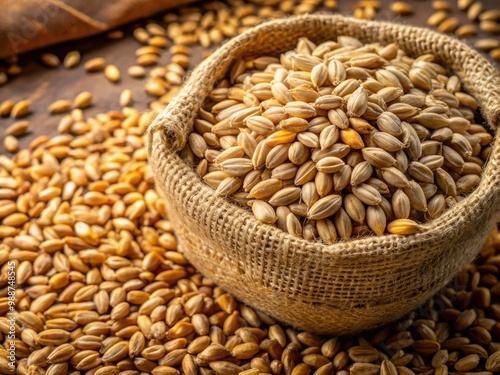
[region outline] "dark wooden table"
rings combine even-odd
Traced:
[[[134,106],[140,110],[145,110],[154,98],[144,92],[143,85],[146,79],[134,79],[126,74],[127,68],[135,63],[134,51],[141,45],[132,37],[132,29],[141,22],[137,22],[120,28],[125,32],[125,37],[118,40],[111,40],[103,35],[50,47],[45,50],[30,52],[19,57],[23,69],[22,73],[0,89],[0,103],[9,98],[18,101],[24,99],[32,99],[32,113],[24,119],[31,121],[30,132],[20,139],[20,148],[26,147],[35,138],[40,135],[54,136],[57,132],[57,126],[62,115],[51,115],[47,110],[48,105],[58,99],[72,99],[81,91],[89,91],[94,95],[93,105],[84,111],[87,117],[112,110],[120,110],[119,95],[126,87],[133,91]],[[398,16],[389,10],[390,2],[384,2],[383,8],[377,14],[378,20],[393,20],[402,23],[425,26],[427,18],[434,12],[431,0],[409,0],[415,11],[412,16]],[[68,51],[77,50],[82,53],[82,63],[76,68],[69,70],[63,67],[51,69],[41,65],[39,59],[41,52],[52,52],[62,58]],[[83,63],[94,57],[104,57],[108,62],[117,65],[122,73],[122,80],[115,84],[108,81],[101,72],[91,74],[84,72]],[[4,129],[17,120],[10,118],[0,118],[0,153],[6,153],[3,145]],[[348,0],[338,0],[339,6],[338,11],[344,14],[352,14],[355,2]],[[468,23],[465,13],[457,10],[455,0],[450,0],[454,8],[450,14],[459,17],[463,24]],[[203,48],[195,46],[193,51],[192,66],[201,61]],[[498,0],[482,0],[485,9],[494,9],[500,7]],[[467,43],[472,44],[479,38],[496,37],[480,31],[477,37],[465,39]],[[169,61],[169,53],[163,53],[159,65],[165,66]]]

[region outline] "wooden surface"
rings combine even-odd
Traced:
[[[170,0],[166,1],[150,0],[134,0],[104,1],[73,0],[60,2],[49,0],[2,0],[2,12],[0,12],[0,57],[7,57],[14,53],[19,53],[36,48],[41,48],[52,44],[86,36],[95,35],[128,22],[157,13],[165,9],[181,5],[194,0]],[[64,28],[64,32],[59,31]]]
[[[54,101],[60,99],[72,99],[81,91],[89,91],[94,95],[93,106],[84,110],[87,117],[112,110],[121,110],[118,102],[120,93],[127,88],[133,91],[134,106],[140,110],[147,109],[148,103],[156,99],[143,91],[144,80],[132,78],[125,73],[128,67],[135,64],[134,52],[140,45],[132,36],[132,30],[140,23],[134,23],[121,28],[125,33],[125,38],[118,40],[110,40],[104,35],[88,38],[84,40],[69,42],[40,51],[36,51],[20,56],[20,64],[23,69],[22,73],[0,89],[0,103],[9,98],[18,101],[24,99],[32,99],[32,113],[23,119],[30,121],[30,132],[20,139],[20,148],[27,147],[32,140],[40,135],[55,136],[60,118],[64,115],[50,115],[46,108]],[[412,16],[397,16],[388,9],[389,1],[377,15],[378,20],[394,20],[401,23],[424,26],[427,19],[433,12],[431,0],[419,1],[408,1],[413,5],[415,12]],[[74,69],[69,70],[63,67],[50,69],[40,65],[39,58],[41,52],[53,52],[61,58],[70,50],[79,50],[82,55],[82,63]],[[104,57],[108,62],[120,67],[122,80],[115,84],[107,81],[102,72],[86,73],[83,67],[83,63],[94,57]],[[17,120],[10,118],[0,118],[0,153],[6,153],[3,145],[4,129]],[[352,13],[355,1],[339,0],[339,12],[346,14]],[[195,45],[191,62],[193,66],[201,60],[203,49]],[[494,9],[500,7],[498,0],[482,0],[485,9]],[[463,24],[468,23],[465,13],[453,8],[452,15],[460,18]],[[467,43],[471,44],[480,37],[495,37],[490,34],[480,32],[477,37],[465,39]],[[166,52],[161,57],[159,65],[165,66],[169,61],[170,55]],[[456,1],[451,1],[456,8]]]

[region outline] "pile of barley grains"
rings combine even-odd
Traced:
[[[357,337],[322,337],[281,325],[265,315],[242,304],[196,271],[176,249],[177,245],[170,223],[164,219],[165,205],[154,191],[151,171],[147,165],[143,134],[151,113],[142,114],[128,108],[85,119],[89,131],[84,134],[62,134],[52,138],[40,137],[12,158],[0,155],[0,215],[2,222],[0,252],[2,291],[0,304],[0,374],[169,375],[257,375],[262,373],[276,375],[456,374],[475,373],[485,375],[500,371],[500,271],[500,232],[494,230],[475,263],[466,268],[447,289],[401,321]],[[9,338],[7,282],[11,263],[16,273],[16,306],[15,341]],[[16,347],[17,371],[9,367],[8,349]]]
[[[311,240],[318,239],[331,243],[343,238],[372,233],[412,234],[419,230],[419,222],[438,217],[447,208],[456,204],[479,183],[482,168],[491,150],[492,136],[483,125],[475,123],[476,99],[461,90],[461,82],[457,76],[451,75],[428,54],[412,59],[395,45],[363,44],[355,38],[340,35],[337,41],[328,41],[317,45],[305,38],[300,39],[295,49],[282,54],[279,59],[269,56],[237,61],[226,78],[222,79],[209,94],[194,123],[194,131],[181,155],[220,196],[228,196],[244,206],[250,206],[256,218],[263,223],[274,224],[293,235]]]
[[[15,341],[7,337],[11,324],[6,316],[9,306],[4,283],[0,301],[0,374],[169,375],[256,375],[261,374],[314,375],[480,374],[485,375],[500,371],[500,281],[500,232],[492,232],[477,261],[461,273],[450,287],[404,319],[370,333],[354,337],[322,337],[281,325],[269,317],[242,304],[196,271],[176,249],[177,245],[170,223],[164,219],[165,205],[153,190],[152,174],[147,165],[143,134],[150,114],[139,114],[131,108],[87,118],[90,130],[84,135],[63,134],[54,138],[40,137],[12,159],[0,155],[0,215],[2,220],[0,252],[1,280],[5,282],[12,262],[16,273],[16,306]],[[8,349],[16,347],[17,369],[9,368]]]

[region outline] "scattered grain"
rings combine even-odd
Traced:
[[[40,58],[43,64],[48,67],[53,68],[60,66],[61,62],[57,56],[53,54],[49,53],[43,53]]]
[[[85,91],[83,92],[82,92],[76,96],[73,102],[73,107],[83,109],[89,107],[92,103],[93,95],[89,92]]]
[[[64,67],[68,69],[71,69],[75,67],[79,64],[81,60],[81,56],[80,52],[76,51],[72,51],[67,54],[66,55],[63,62]]]
[[[104,58],[100,57],[96,57],[89,60],[84,64],[84,67],[87,72],[95,72],[103,70],[106,64],[106,60]]]
[[[18,121],[9,126],[5,131],[5,134],[8,135],[19,136],[24,135],[27,131],[30,124],[28,121]]]
[[[10,112],[10,116],[14,118],[19,118],[24,117],[29,114],[30,110],[31,101],[29,100],[22,100],[18,102],[12,107],[12,108]]]
[[[400,1],[396,1],[396,2],[391,3],[391,10],[395,13],[401,15],[409,15],[413,13],[413,7],[408,3]]]
[[[114,65],[107,65],[105,68],[105,72],[104,72],[107,79],[111,82],[115,83],[119,81],[120,79],[120,72],[118,68]]]
[[[70,100],[60,99],[62,100],[57,100],[49,105],[48,110],[49,112],[53,114],[57,114],[66,112],[70,109],[71,105],[72,104]]]
[[[7,135],[4,140],[4,146],[7,151],[11,153],[14,153],[18,151],[19,145],[18,139],[11,135]]]

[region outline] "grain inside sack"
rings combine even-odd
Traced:
[[[228,74],[210,92],[194,123],[194,131],[181,155],[220,196],[228,196],[235,202],[250,208],[257,219],[263,223],[273,224],[293,235],[310,240],[319,239],[329,244],[343,238],[376,233],[412,234],[420,230],[420,223],[439,216],[443,211],[459,202],[479,183],[482,168],[491,151],[492,136],[483,125],[476,123],[475,114],[479,103],[463,90],[460,78],[451,74],[428,53],[412,59],[394,43],[384,46],[377,43],[365,44],[353,37],[339,36],[337,40],[316,44],[306,38],[299,39],[295,49],[283,53],[280,57],[262,56],[236,61]]]

